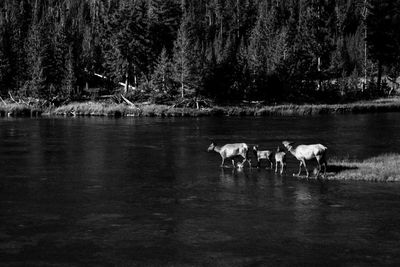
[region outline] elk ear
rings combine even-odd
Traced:
[[[282,141],[283,146],[286,148],[290,146],[293,146],[294,142],[284,141]]]

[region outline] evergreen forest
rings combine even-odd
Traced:
[[[400,0],[390,0],[54,0],[50,1],[28,0],[1,0],[0,5],[0,96],[29,97],[46,100],[55,105],[83,99],[95,91],[100,95],[122,94],[131,101],[149,101],[153,103],[170,103],[179,99],[194,97],[209,99],[218,103],[236,103],[244,101],[262,101],[266,103],[305,103],[334,103],[379,97],[395,93],[389,82],[400,76]]]

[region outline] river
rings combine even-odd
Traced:
[[[345,182],[329,181],[322,184],[315,181],[296,180],[290,174],[297,171],[298,163],[288,154],[288,175],[283,177],[263,168],[238,170],[220,168],[219,154],[205,152],[212,141],[222,144],[232,142],[245,142],[259,145],[261,149],[275,149],[284,139],[299,143],[323,143],[328,147],[329,157],[363,159],[390,152],[400,153],[400,113],[381,113],[374,114],[302,117],[230,118],[54,118],[0,118],[0,266],[230,266],[324,265],[359,266],[400,265],[400,183]]]

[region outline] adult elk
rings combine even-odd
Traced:
[[[326,172],[327,164],[326,159],[327,147],[321,144],[304,145],[300,145],[294,148],[294,142],[284,141],[282,143],[287,150],[298,160],[300,161],[299,171],[297,175],[298,177],[301,172],[301,168],[303,165],[306,171],[307,177],[309,177],[309,173],[306,166],[306,160],[311,160],[315,158],[318,164],[318,171],[316,177],[319,175],[323,164],[324,166],[324,177],[326,176]]]
[[[207,150],[209,152],[214,151],[220,154],[220,155],[222,159],[221,167],[223,167],[226,159],[231,159],[233,167],[235,167],[234,157],[239,157],[239,156],[243,157],[243,161],[241,163],[242,165],[247,161],[250,167],[251,165],[250,161],[247,158],[248,148],[247,144],[243,143],[239,143],[227,144],[223,146],[219,146],[218,147],[216,143],[211,143]]]

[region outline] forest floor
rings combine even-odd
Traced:
[[[388,182],[400,182],[400,170],[398,167],[400,164],[400,154],[385,154],[379,156],[368,159],[361,161],[339,160],[332,160],[328,162],[327,178],[330,180],[350,180],[365,181]]]
[[[11,103],[7,101],[0,102],[0,116],[29,116],[52,115],[75,116],[113,116],[117,117],[126,116],[130,116],[135,117],[140,116],[181,117],[218,116],[303,116],[327,114],[363,113],[386,112],[396,112],[400,111],[400,97],[392,97],[366,101],[362,101],[343,104],[295,104],[259,105],[221,106],[217,106],[197,109],[193,108],[177,107],[166,105],[135,103],[131,105],[111,103],[97,101],[75,102],[54,108],[42,108],[35,105],[31,105],[24,103]]]

